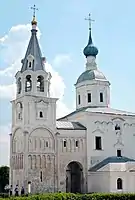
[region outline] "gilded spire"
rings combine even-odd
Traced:
[[[38,7],[37,9],[35,5],[32,7],[31,8],[33,11],[33,18],[31,24],[33,25],[37,25],[37,23],[35,15],[36,10],[38,10]]]
[[[31,36],[27,49],[24,59],[22,61],[22,67],[21,72],[23,72],[27,70],[31,70],[35,71],[40,70],[44,70],[44,56],[43,58],[41,52],[37,37],[37,32],[36,28],[37,22],[35,18],[35,10],[38,10],[35,6],[30,9],[33,9],[34,13],[33,11],[33,19],[31,23],[32,23],[32,28],[31,32],[32,32]],[[30,65],[28,64],[31,63]]]

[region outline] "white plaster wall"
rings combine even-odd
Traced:
[[[21,127],[24,129],[24,127],[28,127],[32,128],[36,126],[43,126],[43,125],[47,126],[51,129],[53,130],[56,129],[56,103],[57,99],[53,98],[40,97],[30,96],[24,96],[12,102],[13,107],[12,120],[12,128]],[[22,119],[20,120],[17,119],[17,103],[20,102],[21,102],[23,107],[22,110]],[[43,118],[39,118],[39,112],[42,111],[43,113]]]
[[[87,112],[81,112],[68,117],[68,120],[74,121],[78,121],[87,127],[87,157],[88,169],[92,164],[96,164],[98,162],[110,156],[116,156],[116,153],[117,149],[121,149],[122,153],[122,156],[124,156],[135,159],[135,153],[134,149],[135,139],[134,132],[135,134],[135,117],[114,115],[108,114],[102,114]],[[116,144],[118,139],[115,131],[115,127],[116,123],[120,123],[122,134],[121,136],[122,140],[122,144]],[[101,136],[102,138],[102,150],[95,150],[95,136]],[[93,159],[93,163],[92,162]]]
[[[86,81],[77,85],[76,88],[76,107],[77,109],[82,107],[91,106],[101,107],[108,106],[109,103],[110,105],[110,93],[109,82],[107,81],[98,81],[95,80],[91,81]],[[92,102],[88,103],[87,94],[90,93],[91,93],[91,101]],[[103,93],[103,102],[100,102],[100,92]],[[78,104],[78,95],[80,95],[80,104]]]
[[[106,192],[121,193],[125,192],[126,193],[130,192],[133,193],[135,192],[135,172],[129,172],[121,171],[123,172],[117,171],[98,171],[96,172],[90,172],[88,176],[88,192]],[[121,190],[117,190],[117,179],[120,178],[121,178],[123,182],[123,189]]]
[[[97,162],[99,159],[99,161],[107,157],[111,156],[115,156],[117,155],[116,153],[117,149],[121,149],[122,153],[122,155],[131,158],[135,158],[135,152],[133,147],[135,142],[135,138],[133,135],[134,131],[132,127],[130,126],[129,130],[128,128],[128,133],[125,129],[124,124],[126,121],[124,121],[119,120],[121,124],[122,130],[122,136],[121,134],[122,141],[122,145],[120,144],[116,144],[117,142],[117,138],[116,133],[114,129],[115,125],[115,120],[111,120],[115,117],[110,115],[106,115],[90,114],[89,112],[88,116],[88,120],[89,120],[87,128],[87,142],[91,145],[87,145],[88,159],[91,157],[94,157],[91,159],[96,159],[97,156]],[[102,138],[102,150],[95,150],[95,136],[101,136]],[[129,117],[129,119],[127,121],[130,121],[129,123],[132,124],[132,122]],[[97,121],[101,122],[95,124],[96,120]],[[91,161],[90,163],[88,160],[88,165],[90,166]]]
[[[21,93],[19,94],[17,94],[17,98],[19,98],[24,95],[34,95],[38,97],[40,97],[38,96],[44,97],[48,96],[48,90],[49,84],[48,84],[50,80],[48,79],[49,77],[49,73],[45,72],[47,71],[40,70],[36,71],[37,72],[31,70],[27,70],[22,73],[20,71],[18,72],[17,73],[15,77],[16,77],[16,81],[19,79],[17,78],[21,78]],[[37,77],[39,76],[43,76],[44,78],[44,92],[41,92],[37,91]],[[27,75],[31,75],[32,84],[32,88],[31,91],[27,92],[25,92],[25,85],[26,77]]]
[[[121,192],[119,193],[124,192],[135,192],[135,173],[133,172],[123,172],[125,171],[121,172],[117,171],[118,172],[110,172],[110,192]],[[120,178],[123,180],[123,189],[121,190],[117,190],[117,179]]]
[[[23,96],[17,99],[12,102],[13,107],[12,118],[12,135],[10,148],[11,152],[11,170],[10,175],[11,179],[10,182],[13,186],[14,189],[19,180],[19,187],[24,186],[27,192],[28,181],[32,182],[31,188],[33,192],[51,192],[55,191],[56,187],[56,165],[55,144],[56,122],[56,99],[49,98],[45,97],[37,97],[27,95],[29,96]],[[23,176],[16,176],[17,173],[20,172],[20,168],[18,169],[14,169],[13,158],[17,156],[20,160],[20,153],[23,157],[23,169],[22,169]],[[22,117],[18,120],[17,115],[18,117],[17,103],[22,102]],[[45,114],[43,118],[38,118],[37,113],[41,110]],[[43,166],[43,161],[42,157],[46,159],[46,166],[47,167]],[[42,172],[43,182],[40,181],[40,173]],[[48,141],[48,147],[45,147],[45,142]],[[30,165],[30,157],[31,159],[32,165]],[[36,148],[34,144],[36,140]],[[36,164],[34,168],[34,160]],[[41,160],[41,165],[39,164]],[[15,164],[18,166],[18,163]],[[27,134],[23,133],[27,132]],[[18,160],[15,161],[18,162]],[[29,167],[32,166],[32,168]]]
[[[83,170],[83,176],[84,180],[83,191],[87,192],[87,165],[86,146],[86,131],[84,130],[58,130],[59,133],[58,138],[58,165],[59,173],[58,171],[59,176],[58,185],[59,185],[59,189],[64,192],[66,191],[66,171],[67,167],[70,162],[74,161],[78,163],[82,166]],[[65,147],[63,146],[63,142],[65,141],[67,142],[67,146]],[[78,141],[79,143],[78,147],[76,147],[75,142]]]
[[[110,172],[92,172],[88,174],[88,190],[89,194],[91,192],[106,192],[106,193],[110,191]]]

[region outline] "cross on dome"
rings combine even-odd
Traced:
[[[33,10],[33,17],[35,17],[35,13],[37,9],[38,10],[38,8],[36,8],[35,4],[33,7],[30,8]]]
[[[85,20],[88,20],[89,24],[89,37],[87,46],[84,48],[83,52],[87,59],[88,56],[91,56],[96,57],[98,53],[98,50],[93,44],[91,30],[91,23],[95,20],[91,19],[91,15],[90,12],[88,18],[85,18]]]
[[[33,19],[31,23],[33,25],[37,25],[37,22],[35,17],[36,11],[37,10],[39,9],[35,7],[37,6],[34,5],[34,6],[30,8],[33,10]]]
[[[91,30],[91,26],[92,22],[96,21],[92,19],[91,18],[91,14],[89,12],[88,18],[85,18],[85,21],[86,19],[89,23],[89,30]]]

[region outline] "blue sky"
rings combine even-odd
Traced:
[[[96,1],[88,0],[70,0],[66,1],[60,0],[55,1],[51,0],[47,1],[43,0],[28,1],[24,0],[23,1],[13,0],[6,0],[1,2],[1,11],[0,16],[1,20],[0,37],[1,38],[8,34],[10,29],[19,25],[25,25],[31,22],[32,16],[32,10],[29,8],[35,4],[40,9],[37,13],[38,26],[41,32],[40,44],[41,44],[44,56],[47,58],[48,62],[52,64],[53,69],[61,76],[66,87],[63,96],[63,101],[69,109],[71,108],[75,100],[75,92],[74,85],[79,75],[84,71],[85,63],[86,62],[82,52],[88,40],[88,22],[83,19],[87,17],[89,12],[91,13],[92,17],[95,21],[92,25],[92,33],[94,44],[98,47],[99,51],[97,58],[97,63],[99,68],[106,76],[111,83],[111,107],[135,112],[135,95],[134,91],[135,85],[135,81],[134,77],[135,71],[134,61],[135,47],[134,43],[135,29],[135,11],[134,13],[135,4],[134,0],[125,1],[119,0],[94,0]],[[11,122],[11,111],[10,98],[3,97],[1,92],[0,97],[0,124],[1,130],[0,141],[6,131],[3,131],[3,127],[7,127]],[[2,71],[9,67],[6,63],[12,62],[12,55],[15,59],[16,54],[6,54],[6,50],[11,47],[7,45],[14,45],[10,40],[10,43],[6,43],[6,48],[0,44],[0,70]],[[6,85],[10,84],[14,81],[13,77],[7,77],[4,75],[0,77],[0,85]],[[66,55],[60,65],[53,60],[59,56],[59,60],[61,55]],[[14,35],[13,41],[20,39],[21,40],[20,36]],[[0,159],[0,163],[6,164],[8,159],[2,160]],[[57,86],[57,90],[61,90],[61,87]],[[0,149],[6,149],[6,145]],[[5,55],[9,55],[6,58]]]

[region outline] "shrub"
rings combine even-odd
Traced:
[[[79,194],[63,193],[47,193],[49,194],[32,195],[27,195],[20,197],[22,196],[16,197],[12,197],[2,196],[1,194],[0,200],[5,200],[3,199],[9,200],[7,199],[14,200],[135,200],[135,194],[101,194],[97,193],[93,194]]]

